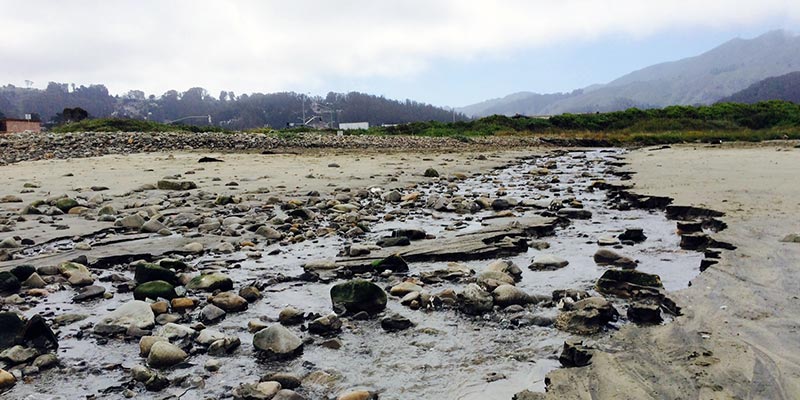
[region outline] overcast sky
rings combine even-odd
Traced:
[[[0,40],[0,69],[2,81],[24,87],[26,79],[43,88],[50,81],[81,84],[104,83],[113,94],[135,89],[158,95],[169,89],[185,90],[200,85],[216,96],[223,88],[237,93],[287,91],[319,93],[356,90],[402,99],[409,98],[441,105],[460,106],[518,91],[556,92],[608,81],[630,71],[655,63],[696,55],[734,37],[753,37],[772,29],[800,30],[800,1],[796,0],[616,0],[477,1],[461,0],[282,0],[278,1],[220,0],[215,1],[123,0],[2,0],[4,40]]]

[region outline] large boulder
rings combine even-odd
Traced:
[[[282,358],[295,356],[302,352],[303,346],[303,341],[288,329],[280,324],[273,324],[266,328],[261,330],[254,335],[253,340],[253,346],[267,356],[271,358]]]
[[[2,271],[0,274],[0,293],[10,293],[18,291],[21,287],[21,283],[19,279],[15,275],[8,271]]]
[[[134,278],[136,282],[140,284],[152,281],[160,280],[168,282],[172,284],[177,284],[177,279],[176,274],[172,271],[159,265],[147,263],[141,263],[136,265]]]
[[[513,305],[526,305],[533,302],[533,297],[526,293],[521,289],[509,284],[505,284],[499,286],[492,291],[492,296],[495,304],[502,307]]]
[[[195,290],[202,290],[210,292],[218,290],[227,291],[233,289],[233,282],[229,277],[221,273],[212,273],[208,274],[204,274],[193,278],[186,286],[188,289]]]
[[[134,291],[134,298],[137,300],[154,299],[163,298],[169,300],[177,297],[174,286],[168,282],[160,280],[155,280],[144,283],[137,286]]]
[[[143,301],[137,300],[132,300],[122,305],[115,310],[108,314],[100,320],[100,324],[123,328],[121,329],[125,330],[131,326],[142,329],[146,329],[155,325],[155,316],[149,304]]]
[[[493,306],[493,298],[491,294],[476,284],[471,283],[461,292],[457,296],[459,308],[463,313],[474,315],[478,315],[492,310]]]
[[[389,270],[395,272],[403,272],[408,271],[409,267],[405,260],[401,256],[397,255],[390,255],[390,256],[372,263],[373,268],[377,271],[381,272],[385,270]]]
[[[330,292],[333,308],[338,313],[346,312],[351,313],[355,313],[363,311],[372,314],[377,313],[385,309],[387,302],[387,296],[383,289],[371,282],[359,279],[349,281],[335,285],[331,288]]]
[[[0,350],[10,347],[17,343],[17,341],[21,334],[24,327],[24,324],[19,315],[13,312],[0,312]]]
[[[634,270],[621,270],[611,269],[606,271],[596,283],[596,288],[598,292],[624,297],[635,297],[641,292],[650,294],[664,288],[659,276],[654,274],[650,274]]]
[[[610,322],[618,318],[618,313],[611,303],[601,297],[591,297],[571,304],[562,311],[556,319],[555,326],[559,329],[568,332],[581,335],[590,335],[598,332]]]

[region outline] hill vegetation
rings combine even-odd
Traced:
[[[782,100],[796,103],[800,103],[800,71],[798,71],[780,76],[768,78],[756,83],[745,89],[721,100],[721,102],[728,102],[745,103],[749,104],[771,100]]]

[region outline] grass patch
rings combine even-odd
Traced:
[[[51,132],[60,133],[91,132],[193,132],[197,133],[202,132],[230,132],[222,128],[211,126],[200,126],[176,124],[166,124],[153,121],[131,119],[113,118],[101,118],[99,119],[89,119],[78,122],[70,123],[51,128]]]

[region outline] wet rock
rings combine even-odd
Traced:
[[[638,243],[645,241],[648,237],[644,235],[642,228],[627,228],[622,234],[618,235],[618,239],[622,241],[628,241]]]
[[[147,335],[140,338],[139,346],[140,348],[140,356],[144,357],[148,356],[153,345],[157,342],[169,342],[168,338],[161,336],[155,336]]]
[[[182,349],[168,342],[158,341],[152,345],[147,358],[147,364],[152,367],[157,368],[167,368],[184,362],[188,356]]]
[[[157,233],[163,230],[169,229],[161,222],[157,218],[152,218],[141,226],[141,231],[148,233]]]
[[[286,389],[283,389],[276,393],[272,400],[305,400],[306,398],[294,391]]]
[[[489,291],[493,290],[497,287],[504,284],[508,284],[512,285],[515,283],[515,279],[510,275],[502,272],[496,271],[485,271],[480,273],[476,278],[477,283],[484,288]]]
[[[390,237],[381,239],[376,242],[377,246],[384,248],[389,247],[393,247],[408,246],[412,243],[408,237]]]
[[[281,389],[279,382],[262,382],[257,384],[243,384],[233,390],[233,398],[237,400],[269,400],[274,398]]]
[[[20,345],[16,345],[11,347],[0,352],[0,360],[6,361],[12,365],[15,365],[24,363],[34,359],[40,354],[36,349],[32,348],[25,347]]]
[[[232,292],[222,292],[208,299],[212,304],[227,312],[238,312],[246,310],[248,307],[248,303],[246,299]]]
[[[171,299],[170,304],[171,309],[176,312],[183,312],[194,308],[197,305],[193,299],[184,297],[179,297]]]
[[[597,244],[600,246],[615,246],[619,244],[620,244],[620,242],[618,238],[611,236],[602,236],[597,239]]]
[[[30,276],[36,272],[35,266],[27,265],[20,265],[11,269],[10,272],[20,281],[26,281]]]
[[[402,297],[412,292],[422,292],[423,288],[415,283],[406,281],[391,287],[389,293],[393,296]]]
[[[255,233],[269,240],[280,240],[285,236],[281,232],[271,227],[265,226],[260,226]]]
[[[245,286],[239,290],[239,295],[250,303],[252,303],[260,299],[262,295],[258,288],[254,286]]]
[[[315,334],[324,335],[329,335],[337,333],[341,331],[342,325],[342,321],[334,314],[330,314],[325,316],[320,317],[312,321],[308,325],[308,331]]]
[[[517,393],[512,397],[512,400],[546,400],[546,394],[539,392],[533,392],[528,390],[524,390]]]
[[[574,219],[591,219],[592,215],[590,211],[584,209],[576,208],[563,208],[557,211],[557,215],[563,217]]]
[[[175,340],[193,337],[196,333],[196,331],[190,327],[174,323],[175,322],[168,322],[163,325],[158,331],[158,335],[166,338],[170,340]]]
[[[592,353],[588,347],[584,346],[582,341],[565,341],[561,354],[559,357],[559,361],[563,367],[569,368],[586,366],[591,364]]]
[[[595,253],[593,257],[595,262],[599,265],[613,265],[622,268],[630,269],[635,268],[637,264],[636,261],[628,257],[620,255],[620,254],[612,250],[605,248],[600,248]]]
[[[471,283],[461,292],[457,294],[459,310],[467,314],[478,315],[492,310],[493,306],[493,298],[491,294],[476,284]]]
[[[630,305],[627,311],[628,319],[636,323],[643,324],[660,324],[663,320],[660,305],[649,302],[635,302]]]
[[[0,369],[0,391],[14,386],[16,382],[16,378],[10,373],[4,369]]]
[[[143,301],[137,300],[133,300],[123,304],[115,310],[108,314],[100,320],[100,324],[105,325],[120,327],[125,330],[132,325],[141,329],[146,329],[155,325],[155,316],[149,304]]]
[[[493,200],[491,204],[491,208],[496,211],[500,211],[509,209],[511,206],[508,200],[504,198],[500,198]]]
[[[394,332],[408,329],[415,324],[407,318],[401,315],[397,314],[392,314],[381,319],[381,326],[385,331],[390,332]]]
[[[487,271],[491,271],[500,272],[510,276],[517,282],[521,280],[522,276],[522,271],[516,264],[509,260],[498,260],[493,262],[487,267]]]
[[[134,214],[121,218],[116,224],[125,228],[134,229],[141,229],[146,222],[144,218],[138,214]]]
[[[201,311],[201,321],[208,323],[215,323],[223,319],[226,315],[225,310],[212,304],[207,304]]]
[[[22,286],[30,288],[44,288],[46,285],[46,283],[38,273],[35,272],[29,276],[23,283],[22,281]]]
[[[303,346],[302,340],[282,325],[278,324],[274,324],[256,333],[253,338],[253,345],[256,349],[262,351],[268,358],[282,358],[295,356],[302,352]]]
[[[17,313],[5,311],[7,312],[0,312],[0,349],[4,349],[10,347],[16,343],[21,334],[24,327],[24,323]]]
[[[208,274],[205,274],[195,277],[186,285],[187,289],[196,290],[202,290],[212,292],[217,290],[228,291],[233,289],[233,282],[229,277],[221,273],[212,273]]]
[[[23,199],[17,196],[13,195],[5,195],[1,197],[0,198],[0,203],[19,203],[23,202]]]
[[[794,233],[792,234],[787,235],[779,241],[787,243],[800,243],[800,234],[798,233]]]
[[[194,182],[190,181],[181,181],[164,179],[157,182],[156,187],[160,190],[183,191],[191,190],[197,188],[197,186]]]
[[[21,334],[24,342],[38,349],[55,348],[59,348],[58,339],[48,324],[41,315],[37,314],[33,316],[26,322]]]
[[[0,271],[0,293],[12,293],[17,291],[21,288],[21,284],[18,278],[8,271]]]
[[[392,236],[398,238],[406,237],[410,240],[421,240],[427,238],[427,234],[423,229],[415,228],[405,228],[401,229],[393,230]]]
[[[649,292],[656,290],[663,289],[663,285],[659,276],[633,270],[617,270],[612,269],[605,271],[596,284],[596,288],[598,292],[616,295],[622,297],[634,297],[637,291],[645,290]]]
[[[533,302],[533,297],[513,285],[505,284],[499,286],[492,291],[492,296],[494,303],[501,307],[505,307],[511,305],[526,305]]]
[[[568,261],[562,258],[553,255],[547,254],[541,254],[536,256],[530,265],[529,268],[533,270],[540,271],[551,271],[559,269],[565,267],[570,263]]]
[[[222,364],[220,360],[216,359],[209,359],[204,365],[204,369],[207,371],[212,372],[216,372],[220,370],[222,366]]]
[[[408,265],[404,259],[400,256],[395,254],[385,258],[381,260],[377,260],[371,264],[375,271],[380,271],[389,270],[395,272],[405,272],[409,270]]]
[[[618,317],[618,313],[611,303],[605,299],[600,297],[592,297],[578,301],[571,305],[559,314],[555,322],[556,328],[568,332],[581,335],[590,335],[598,332],[610,322],[614,320]]]
[[[187,244],[183,247],[183,251],[194,254],[199,254],[203,252],[204,251],[204,247],[202,243],[196,242],[191,243]]]
[[[160,391],[168,387],[170,383],[169,380],[158,373],[142,365],[135,365],[131,370],[131,375],[135,381],[143,383],[148,391]]]
[[[426,177],[438,177],[440,176],[438,171],[436,169],[432,168],[427,168],[424,173],[423,176]]]
[[[73,272],[69,274],[68,283],[74,287],[81,287],[91,285],[94,283],[94,278],[89,273],[79,272]]]
[[[55,201],[52,205],[60,210],[65,213],[71,209],[78,206],[80,204],[76,200],[69,198],[65,197]]]
[[[286,307],[279,312],[278,320],[281,324],[288,325],[292,325],[301,323],[304,319],[304,313],[300,310],[296,308],[292,307]]]
[[[51,353],[47,353],[39,356],[35,359],[32,365],[40,370],[46,370],[54,367],[59,364],[59,359],[55,354]]]
[[[338,313],[357,313],[363,311],[372,314],[382,311],[386,307],[387,301],[387,295],[380,287],[371,282],[364,280],[357,279],[335,285],[331,288],[330,292],[333,308]]]
[[[353,391],[342,394],[337,397],[337,400],[378,400],[378,393],[361,390],[358,391]]]
[[[20,248],[21,244],[18,243],[15,238],[11,237],[10,237],[0,241],[0,249],[11,249]]]
[[[261,377],[260,381],[264,382],[269,381],[274,381],[280,383],[282,388],[287,389],[295,389],[301,386],[301,379],[293,374],[283,373],[268,373]]]
[[[159,265],[148,263],[141,263],[136,265],[134,277],[135,281],[140,284],[158,280],[165,281],[173,284],[177,283],[177,279],[176,274],[172,271]]]
[[[161,298],[169,300],[177,297],[174,286],[166,281],[157,280],[148,282],[138,285],[134,291],[134,298],[137,300],[153,299],[154,300]]]
[[[76,303],[86,301],[97,298],[101,298],[105,293],[105,288],[100,286],[92,285],[82,288],[79,292],[79,294],[73,297],[72,301]]]

